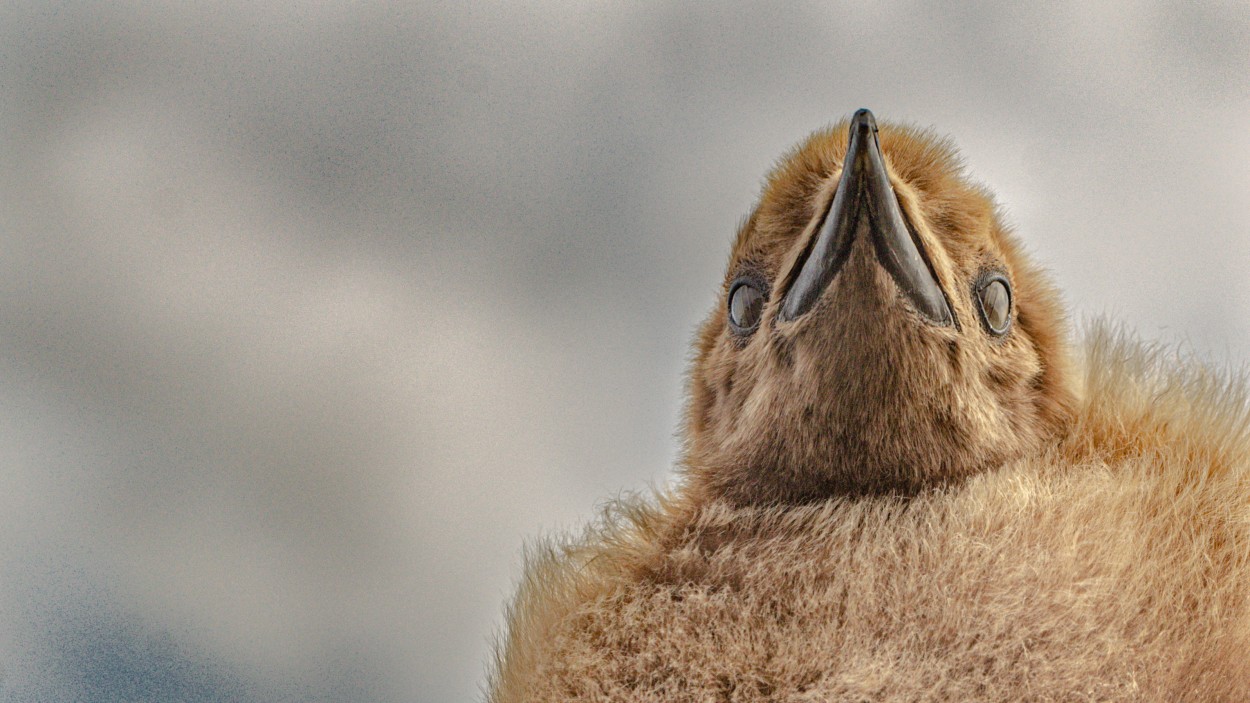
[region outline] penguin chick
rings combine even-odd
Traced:
[[[719,304],[699,334],[691,381],[683,482],[656,498],[620,500],[581,536],[532,549],[488,683],[491,703],[531,701],[1242,701],[1250,684],[1250,395],[1241,384],[1100,327],[1089,332],[1078,365],[1069,364],[1056,296],[999,222],[988,194],[967,184],[951,149],[924,132],[883,125],[862,110],[850,121],[814,135],[777,166],[736,241]]]
[[[904,128],[878,131],[871,113],[861,109],[848,124],[815,135],[785,159],[768,180],[760,202],[741,229],[730,260],[720,307],[702,327],[692,377],[687,433],[687,465],[695,489],[742,504],[811,502],[837,495],[894,492],[907,494],[956,480],[1036,451],[1060,431],[1071,407],[1061,311],[1055,295],[1002,227],[989,196],[963,179],[952,149],[928,135]]]

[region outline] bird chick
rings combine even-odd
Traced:
[[[901,128],[879,133],[871,113],[862,109],[846,125],[815,135],[785,159],[769,180],[760,202],[741,229],[730,260],[722,303],[702,328],[692,375],[687,461],[694,489],[741,503],[803,503],[838,495],[895,492],[908,494],[958,479],[1036,451],[1060,431],[1071,407],[1061,309],[1053,292],[1005,231],[987,194],[963,180],[951,149],[929,135]]]
[[[1199,365],[1185,364],[1107,328],[1092,329],[1073,363],[1057,296],[1001,223],[989,194],[968,183],[950,146],[924,132],[876,123],[862,110],[849,121],[812,135],[776,167],[734,245],[720,300],[695,341],[681,483],[652,499],[621,499],[580,537],[541,543],[531,551],[489,682],[489,701],[882,701],[961,700],[1240,701],[1250,685],[1250,397],[1242,385]]]

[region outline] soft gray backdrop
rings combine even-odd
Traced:
[[[1048,11],[903,3],[696,8],[694,4],[292,3],[4,3],[0,21],[0,701],[460,701],[475,698],[525,538],[580,523],[603,498],[670,479],[688,338],[712,302],[732,234],[777,155],[807,133],[862,106],[955,136],[974,174],[992,186],[1035,253],[1054,273],[1079,316],[1106,313],[1218,363],[1250,358],[1250,12],[1239,2],[1052,6]]]

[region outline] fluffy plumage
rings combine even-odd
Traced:
[[[489,685],[492,703],[530,701],[1245,700],[1250,686],[1250,401],[1244,384],[1101,327],[1090,331],[1074,366],[1063,346],[1062,319],[1053,294],[999,223],[988,196],[966,184],[948,148],[925,133],[882,127],[881,140],[899,195],[962,325],[952,331],[921,326],[885,280],[866,264],[826,292],[815,325],[786,338],[766,318],[755,338],[743,341],[724,332],[724,301],[702,330],[692,374],[685,479],[673,493],[618,502],[582,536],[533,548]],[[840,126],[815,135],[777,168],[736,243],[727,281],[747,262],[773,285],[792,266],[837,178],[846,130]],[[1015,327],[1010,338],[986,341],[972,325],[967,285],[986,264],[1003,267],[1015,285]],[[878,336],[838,337],[871,321],[887,326]],[[952,427],[935,429],[924,414],[941,414]],[[901,366],[910,376],[891,382],[884,370]],[[778,348],[788,347],[792,363],[778,362]],[[839,407],[851,395],[859,415]]]

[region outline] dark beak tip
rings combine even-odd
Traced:
[[[874,116],[871,111],[865,108],[861,108],[854,113],[851,122],[851,128],[853,132],[857,132],[862,134],[877,131],[877,127]]]

